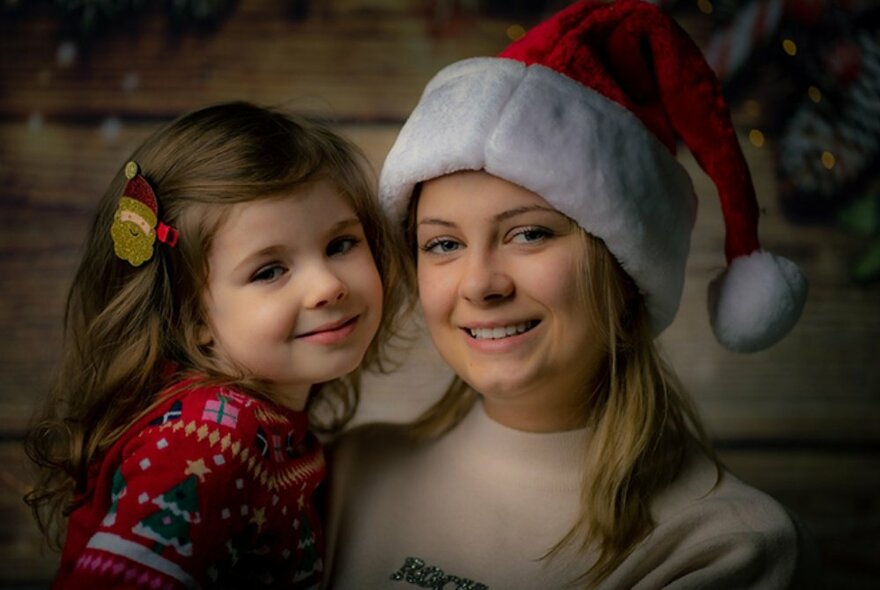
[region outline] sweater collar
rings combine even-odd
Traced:
[[[478,400],[471,411],[457,427],[457,439],[467,447],[466,453],[473,458],[475,463],[491,477],[512,478],[526,486],[562,490],[579,489],[581,483],[588,433],[588,428],[552,433],[536,433],[517,430],[495,422],[486,413],[481,400]]]

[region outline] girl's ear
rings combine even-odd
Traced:
[[[213,337],[210,329],[208,325],[204,323],[200,323],[197,329],[197,342],[199,346],[207,346],[213,343]]]

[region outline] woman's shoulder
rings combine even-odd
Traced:
[[[639,552],[644,562],[655,562],[656,572],[675,579],[685,576],[696,583],[713,581],[720,589],[726,580],[750,580],[748,588],[787,588],[802,578],[809,561],[810,546],[804,539],[799,524],[790,512],[771,496],[743,482],[708,458],[702,451],[694,450],[690,455],[678,478],[652,501],[652,513],[657,526],[643,543]]]
[[[653,504],[653,515],[658,524],[684,519],[697,519],[706,526],[714,526],[726,530],[742,529],[757,532],[764,531],[768,534],[793,534],[795,525],[788,511],[776,500],[769,495],[745,483],[708,457],[700,449],[692,449],[678,477],[669,487],[658,495]]]

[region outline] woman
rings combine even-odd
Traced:
[[[386,210],[405,226],[425,321],[437,349],[458,376],[445,396],[412,426],[370,426],[353,431],[336,446],[329,529],[332,588],[555,588],[586,585],[599,588],[802,588],[798,532],[791,518],[774,500],[736,480],[716,463],[692,406],[655,351],[653,340],[672,321],[679,303],[696,204],[690,179],[672,155],[677,139],[682,138],[718,187],[726,219],[728,270],[711,285],[710,310],[716,337],[734,351],[760,350],[782,337],[797,322],[807,285],[795,264],[758,249],[755,193],[717,84],[693,42],[662,12],[646,2],[578,2],[537,27],[496,58],[469,59],[447,67],[431,81],[385,162],[380,187]]]

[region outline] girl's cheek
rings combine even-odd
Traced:
[[[350,268],[352,278],[356,281],[360,289],[374,301],[378,298],[378,302],[380,306],[383,296],[383,288],[380,274],[378,269],[369,250],[365,248],[361,256],[354,261],[351,270]]]
[[[267,331],[281,337],[285,337],[294,331],[299,311],[297,304],[292,300],[286,301],[279,297],[278,299],[264,304],[260,306],[259,311],[254,317],[256,325],[264,326]]]

